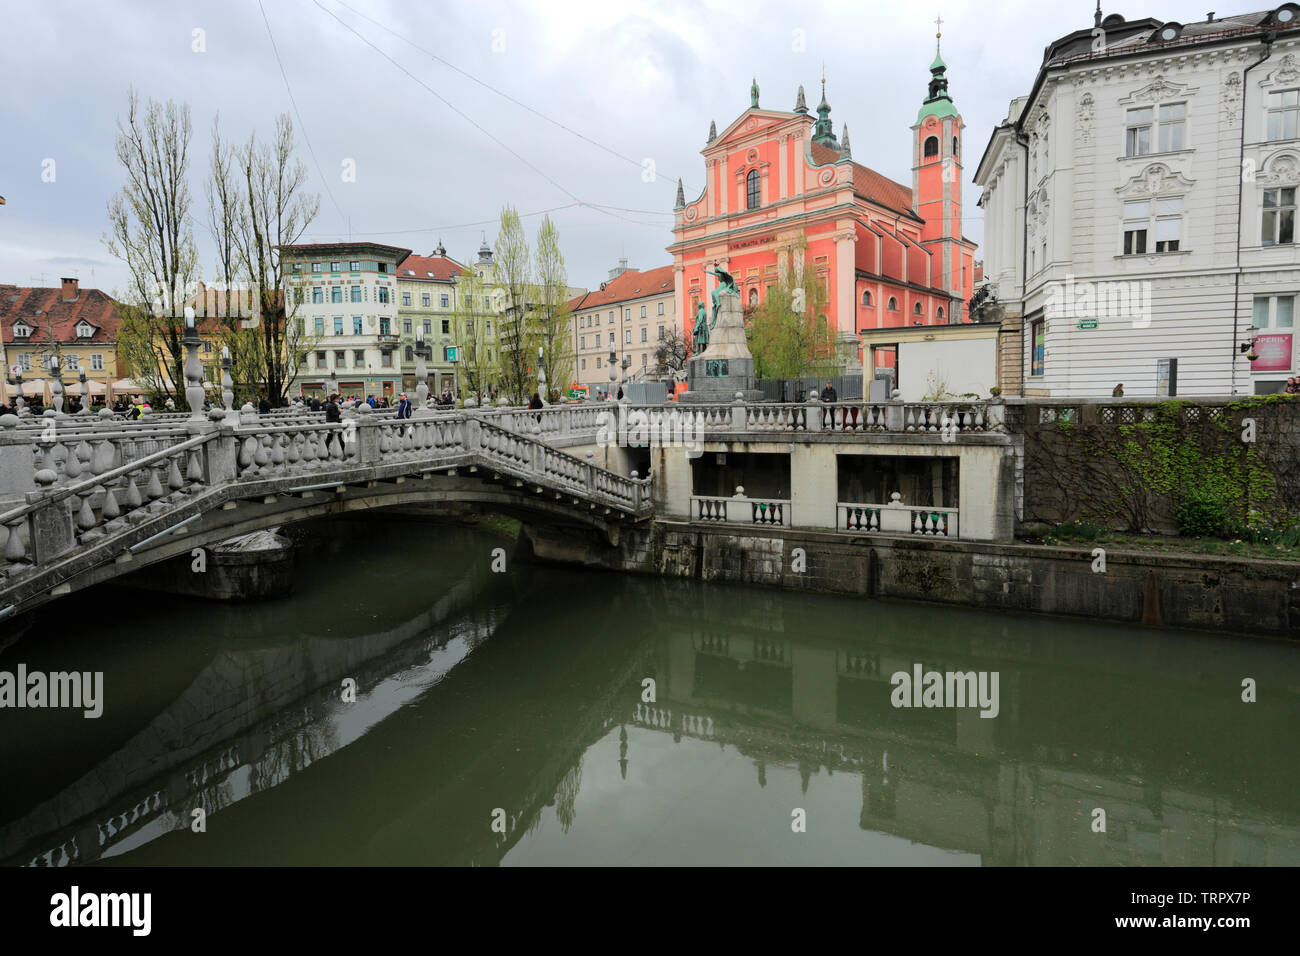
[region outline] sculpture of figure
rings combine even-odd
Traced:
[[[692,334],[696,349],[696,354],[702,353],[708,347],[711,327],[708,322],[706,308],[701,300],[698,308]]]
[[[717,316],[720,309],[720,295],[724,293],[739,296],[739,290],[730,274],[720,269],[705,270],[706,274],[711,274],[718,278],[719,284],[711,293],[713,305],[713,314],[710,328],[716,325]]]

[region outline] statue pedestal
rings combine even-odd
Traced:
[[[763,393],[755,388],[754,363],[746,341],[743,317],[739,296],[724,293],[720,298],[720,306],[716,326],[712,329],[709,345],[703,352],[692,356],[688,364],[689,390],[681,394],[677,400],[686,403],[731,403],[739,391],[746,402],[762,401]]]

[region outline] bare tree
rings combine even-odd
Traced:
[[[150,100],[142,112],[137,91],[129,89],[126,121],[119,118],[115,152],[127,175],[127,182],[108,204],[110,231],[102,237],[109,253],[125,262],[131,275],[131,287],[124,297],[124,332],[127,356],[135,374],[150,382],[159,396],[172,396],[184,380],[183,303],[194,287],[198,256],[192,233],[188,176],[192,130],[188,105]]]
[[[545,216],[538,231],[535,262],[536,290],[535,296],[534,331],[548,377],[549,401],[558,400],[572,379],[575,365],[570,311],[567,305],[567,275],[564,258],[560,249],[558,231],[548,216]]]
[[[245,328],[244,323],[253,308],[252,295],[246,284],[243,263],[239,250],[239,237],[247,232],[250,227],[246,197],[239,175],[239,158],[235,147],[222,142],[218,117],[213,121],[210,177],[206,184],[208,211],[208,228],[216,248],[216,267],[223,296],[217,299],[217,316],[221,325],[220,342],[230,351],[232,376],[237,401],[241,403],[252,398],[261,381],[263,365],[260,332],[255,328]]]
[[[688,333],[674,327],[668,333],[666,338],[660,341],[655,350],[654,356],[661,375],[676,375],[685,371],[692,346]]]
[[[258,331],[260,377],[268,401],[277,405],[290,388],[311,345],[303,322],[297,320],[296,297],[285,288],[280,249],[297,243],[320,209],[319,195],[303,193],[307,175],[306,165],[294,159],[293,124],[286,113],[277,118],[273,142],[259,145],[254,134],[237,154],[238,170],[243,185],[247,219],[247,227],[237,233],[236,243],[244,272],[256,295],[259,314],[255,327]]]

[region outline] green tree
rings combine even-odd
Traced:
[[[489,277],[471,257],[458,277],[451,326],[454,340],[458,348],[457,385],[462,394],[477,400],[497,382],[496,341],[489,332],[492,312],[484,306],[484,299],[490,299]]]
[[[573,378],[575,366],[570,311],[567,306],[567,275],[564,258],[560,250],[558,230],[547,215],[538,230],[534,272],[537,281],[534,294],[533,331],[547,374],[549,401],[557,401]]]
[[[826,275],[809,259],[806,239],[792,248],[778,252],[778,281],[767,288],[761,302],[750,314],[747,329],[747,341],[755,363],[755,373],[758,378],[779,381],[784,392],[786,382],[807,377],[829,377],[836,373],[835,333],[826,316],[829,298]]]
[[[499,308],[497,336],[500,360],[500,381],[505,396],[510,403],[521,404],[532,391],[535,380],[535,340],[530,319],[530,295],[533,291],[531,254],[519,216],[514,208],[508,205],[502,209],[495,251],[497,287],[494,294],[494,304]]]

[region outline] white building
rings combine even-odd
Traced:
[[[1056,397],[1103,397],[1123,383],[1125,396],[1254,394],[1277,391],[1298,370],[1294,299],[1300,291],[1300,259],[1294,230],[1296,191],[1300,184],[1300,6],[1289,3],[1274,10],[1184,25],[1112,15],[1050,44],[1030,94],[1013,101],[1007,120],[996,128],[975,174],[985,218],[985,271],[992,294],[978,306],[979,317],[1004,318],[1001,380],[1009,393]]]
[[[295,315],[308,348],[293,389],[293,395],[324,396],[335,386],[341,395],[392,399],[402,390],[397,269],[411,254],[411,250],[367,242],[303,244],[282,247],[286,293],[292,300]]]

